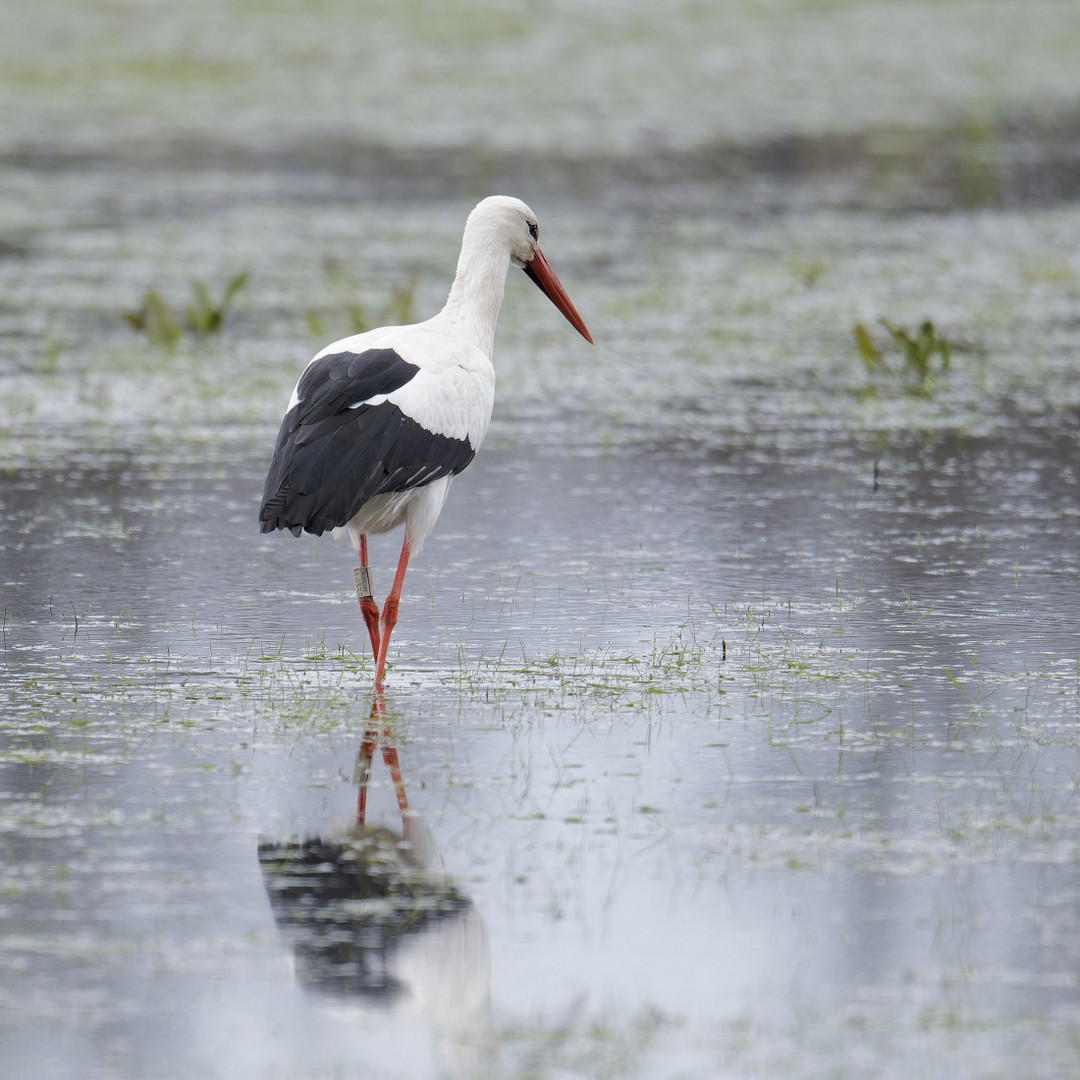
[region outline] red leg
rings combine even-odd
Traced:
[[[379,608],[373,597],[369,595],[358,595],[358,602],[368,631],[373,653],[373,659],[377,660],[379,655],[380,637],[379,623],[380,615]],[[361,534],[358,541],[359,555],[359,565],[366,571],[368,566],[367,539],[366,534]]]
[[[391,590],[383,606],[380,623],[381,632],[375,676],[375,688],[377,693],[381,693],[387,651],[391,634],[397,620],[400,595],[410,556],[410,546],[408,533],[406,533]]]

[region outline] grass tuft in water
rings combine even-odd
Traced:
[[[909,395],[927,398],[931,396],[937,380],[949,370],[952,357],[952,348],[948,339],[941,335],[931,320],[926,319],[913,331],[881,318],[880,323],[888,333],[892,348],[880,347],[864,323],[856,321],[852,332],[859,355],[872,379],[885,380]],[[865,397],[878,393],[879,386],[873,383],[860,393]]]
[[[237,293],[247,284],[249,274],[245,271],[235,275],[227,284],[221,298],[215,302],[204,282],[197,280],[192,282],[193,301],[178,316],[156,289],[148,290],[138,308],[124,313],[124,318],[134,329],[144,332],[153,343],[167,347],[175,345],[186,331],[200,338],[220,331],[224,323],[225,315]]]
[[[347,324],[347,334],[359,334],[380,326],[409,324],[416,321],[415,301],[416,281],[412,280],[394,288],[384,304],[372,307],[354,301],[344,305]],[[321,338],[332,332],[324,328],[324,320],[318,312],[308,311],[306,318],[308,328],[312,335]],[[327,275],[332,277],[332,270],[327,270]]]

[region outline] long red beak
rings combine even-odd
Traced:
[[[533,260],[524,266],[524,271],[531,279],[552,302],[571,324],[590,344],[594,343],[590,333],[574,305],[541,251],[537,247]]]

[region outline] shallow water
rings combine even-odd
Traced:
[[[867,460],[848,450],[805,471],[742,454],[709,470],[657,453],[590,459],[492,450],[458,483],[441,529],[409,577],[387,703],[410,805],[427,824],[474,921],[448,962],[414,960],[405,973],[437,980],[392,1014],[376,995],[329,1000],[298,983],[262,890],[255,841],[344,830],[356,799],[353,767],[367,715],[369,670],[338,651],[362,646],[344,545],[252,538],[249,522],[260,457],[242,455],[230,481],[149,477],[131,462],[100,475],[40,474],[8,511],[38,507],[33,560],[5,533],[5,924],[6,1011],[20,1019],[5,1052],[29,1074],[89,1058],[104,1072],[230,1075],[265,1068],[320,1075],[359,1059],[380,1075],[409,1075],[440,1067],[524,1069],[529,1060],[587,1075],[631,1048],[643,1074],[783,1071],[787,1058],[881,1071],[943,1056],[973,1069],[1025,1049],[1056,1070],[1069,1062],[1076,1014],[1077,634],[1076,486],[1033,475],[1003,524],[999,509],[1004,479],[1056,449],[1036,435],[1007,451],[964,439],[893,462],[874,492]],[[376,754],[371,806],[383,821],[397,818],[385,768]],[[90,526],[106,491],[123,533]],[[472,1011],[447,1015],[441,977],[468,999]],[[213,536],[183,521],[214,520]],[[724,476],[720,499],[704,477]]]
[[[5,66],[0,90],[25,106],[0,122],[0,589],[0,1072],[5,1076],[963,1076],[1070,1075],[1079,1047],[1080,462],[1075,358],[1080,333],[1073,6],[1018,28],[1009,4],[881,5],[685,5],[682,21],[596,3],[534,31],[533,48],[569,64],[575,78],[499,97],[478,140],[468,103],[490,98],[529,29],[516,7],[475,19],[490,47],[406,4],[373,16],[387,49],[364,53],[383,83],[352,115],[325,73],[344,78],[354,6],[321,5],[321,22],[267,5],[223,9],[204,38],[189,7],[167,15],[136,5],[91,13],[58,1],[17,20],[7,51],[48,23],[56,57],[86,55],[67,67],[31,57]],[[382,716],[371,717],[370,670],[345,544],[256,534],[254,515],[278,420],[299,366],[323,341],[347,331],[350,302],[376,318],[403,285],[420,316],[442,302],[464,214],[476,196],[508,186],[540,211],[546,251],[601,344],[587,350],[529,285],[511,279],[498,342],[499,401],[490,436],[407,578]],[[219,335],[161,347],[122,321],[151,286],[180,308],[197,278],[216,292],[239,270],[252,273]],[[911,328],[928,316],[953,344],[952,365],[923,387],[862,365],[850,332],[859,319],[885,344],[880,317]],[[447,52],[414,83],[422,35],[439,33]],[[376,585],[389,585],[398,539],[375,541]],[[246,12],[244,47],[223,58],[214,41]],[[873,93],[850,94],[850,57],[875,70]],[[390,831],[349,836],[367,768],[366,821]],[[607,42],[587,76],[580,29]],[[316,837],[317,867],[299,865],[298,840]],[[471,60],[475,76],[458,89],[454,60]],[[932,34],[935,52],[899,47]]]

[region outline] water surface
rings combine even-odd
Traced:
[[[303,14],[254,5],[167,14],[136,4],[94,13],[58,1],[14,20],[1,92],[23,103],[0,124],[0,589],[0,1070],[6,1076],[960,1076],[1066,1075],[1077,1069],[1080,487],[1075,359],[1080,327],[1073,6],[1048,3],[1020,26],[1010,4],[775,5],[680,7],[680,19],[598,3],[545,22],[507,5],[432,24],[424,4],[369,11],[363,39],[352,4]],[[499,401],[489,438],[407,578],[382,714],[372,720],[371,672],[344,543],[257,534],[256,508],[278,420],[301,363],[350,324],[349,304],[376,320],[403,289],[419,317],[441,304],[466,211],[495,188],[523,194],[541,215],[545,249],[600,344],[588,350],[519,274],[511,277],[497,345]],[[200,279],[216,294],[242,269],[251,275],[219,335],[158,344],[123,321],[152,287],[179,311]],[[864,366],[851,334],[858,319],[887,347],[882,318],[912,329],[928,317],[952,344],[951,365],[924,384]],[[530,93],[505,79],[525,49],[574,73]],[[376,584],[388,587],[399,539],[374,543]],[[873,92],[851,93],[851,67],[874,74]],[[353,829],[366,769],[368,831]],[[29,49],[45,18],[54,52]]]

